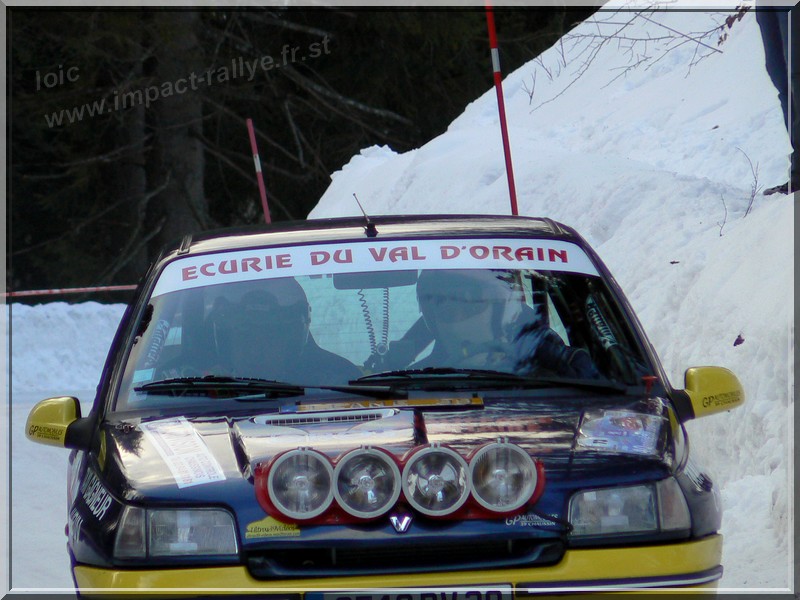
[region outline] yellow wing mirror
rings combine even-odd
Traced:
[[[75,397],[55,397],[38,402],[30,411],[25,428],[25,435],[30,440],[42,444],[62,447],[66,447],[66,437],[68,427],[81,418],[80,401]]]
[[[688,369],[685,374],[685,392],[689,396],[695,419],[712,414],[730,410],[742,405],[745,399],[744,390],[737,376],[729,370],[721,367],[712,367],[707,366]]]

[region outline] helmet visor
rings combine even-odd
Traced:
[[[423,315],[428,315],[438,322],[447,323],[454,323],[462,321],[481,313],[487,306],[487,299],[480,289],[474,286],[477,289],[463,290],[450,290],[439,293],[423,293],[419,295],[420,309]]]
[[[440,323],[456,323],[480,314],[495,302],[506,303],[512,297],[514,285],[507,272],[491,270],[441,270],[423,272],[420,276],[417,288],[417,294],[420,310],[424,316]]]

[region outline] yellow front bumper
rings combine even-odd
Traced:
[[[83,593],[129,593],[141,594],[145,591],[166,593],[239,594],[261,594],[269,592],[299,593],[316,590],[336,591],[340,590],[393,589],[407,588],[428,589],[466,586],[487,587],[494,585],[512,585],[516,595],[564,591],[568,589],[606,591],[669,588],[714,588],[720,575],[722,536],[714,535],[701,540],[663,545],[597,549],[570,549],[557,565],[516,569],[462,571],[405,575],[384,575],[277,581],[254,580],[244,566],[201,568],[134,570],[114,570],[79,565],[74,568],[75,581]]]

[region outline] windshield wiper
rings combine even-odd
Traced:
[[[195,393],[204,394],[221,391],[228,392],[258,392],[267,396],[283,396],[300,395],[304,394],[304,388],[298,385],[272,380],[209,375],[202,377],[185,377],[168,379],[151,382],[134,388],[135,392],[156,393],[170,393],[177,396]]]
[[[381,379],[402,378],[407,379],[456,375],[457,376],[482,378],[486,377],[493,378],[510,378],[516,380],[521,379],[520,376],[510,373],[498,371],[481,369],[473,369],[446,367],[428,367],[420,369],[408,369],[387,371],[364,376],[350,382],[351,385],[357,385],[361,382],[365,382],[375,379]]]
[[[317,386],[294,384],[274,380],[208,375],[210,376],[176,378],[150,382],[134,388],[135,392],[156,393],[170,393],[177,396],[196,393],[225,392],[245,393],[245,395],[226,395],[231,399],[239,401],[251,401],[260,400],[265,397],[292,396],[304,395],[306,389],[322,389],[341,393],[380,398],[407,398],[407,392],[383,385],[337,386]]]
[[[411,385],[433,381],[458,381],[479,382],[483,385],[490,383],[498,385],[523,388],[571,387],[576,387],[598,391],[625,392],[630,386],[606,379],[588,379],[566,378],[545,376],[539,377],[532,377],[506,372],[481,369],[470,369],[446,367],[428,367],[430,368],[388,371],[365,376],[350,382],[351,385],[357,385],[361,382],[370,382],[374,380],[390,380],[393,387]]]
[[[404,399],[408,397],[407,391],[397,389],[393,386],[381,385],[354,385],[350,381],[351,385],[331,386],[306,386],[318,389],[328,390],[347,394],[351,394],[376,398],[377,399]]]

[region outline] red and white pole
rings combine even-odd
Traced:
[[[517,216],[518,212],[517,201],[507,124],[502,87],[502,78],[500,66],[498,45],[493,12],[491,1],[487,0],[486,5],[486,14],[489,36],[493,68],[494,82],[496,91],[505,161],[511,208],[512,215]]]
[[[266,224],[270,224],[271,220],[261,166],[260,158],[258,152],[255,134],[252,119],[248,118],[246,120],[254,163],[260,196]]]

